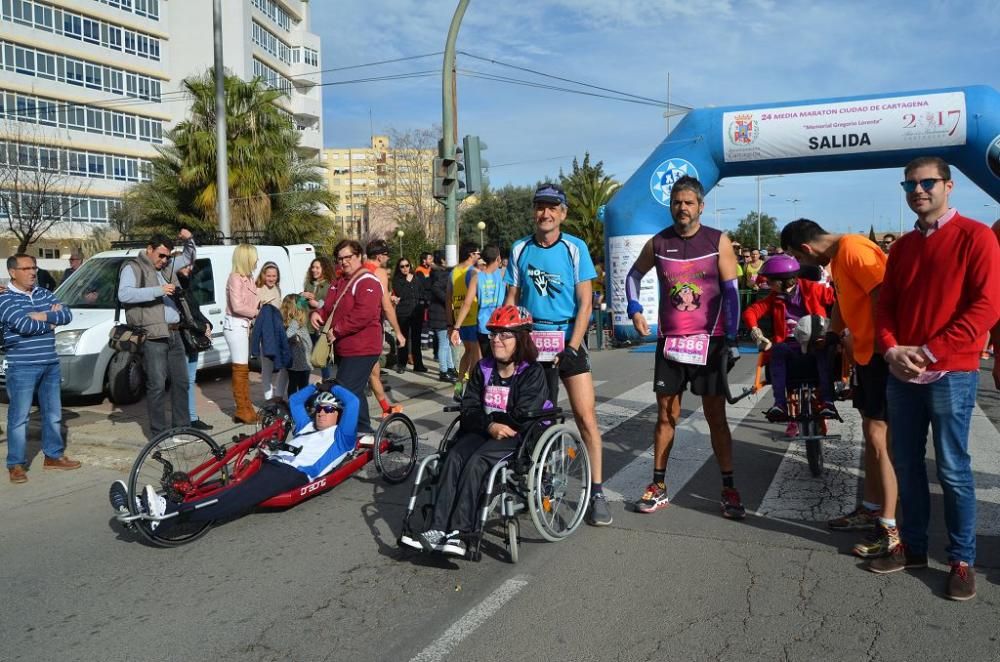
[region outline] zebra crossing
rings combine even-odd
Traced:
[[[750,512],[762,517],[799,522],[819,524],[853,509],[857,502],[862,474],[863,440],[860,415],[847,402],[840,409],[843,422],[828,421],[829,434],[841,438],[824,441],[825,470],[820,477],[813,477],[808,468],[804,443],[787,443],[760,503],[745,503]],[[1000,536],[1000,433],[978,405],[973,412],[970,437],[970,448],[977,485],[978,534]],[[714,462],[707,421],[700,407],[679,420],[667,475],[667,484],[673,498],[686,492],[690,481],[706,462]],[[632,432],[623,432],[618,428],[641,414],[652,420],[655,398],[650,380],[609,398],[604,392],[607,381],[594,381],[599,401],[596,407],[598,425],[606,444]],[[605,475],[604,491],[610,501],[625,502],[633,500],[642,492],[652,476],[652,448],[651,444],[624,466]],[[763,421],[759,415],[763,401],[770,399],[766,390],[727,407],[729,422],[736,439],[747,437],[739,431],[742,426]],[[415,417],[422,455],[435,451],[452,414],[444,414],[436,421]],[[762,469],[740,463],[741,455],[737,449],[738,471],[742,474]],[[564,390],[559,404],[569,413]],[[931,484],[931,493],[942,493],[936,481]],[[652,424],[642,438],[652,440]],[[933,446],[928,441],[928,456],[933,455]],[[428,408],[440,412],[440,403]],[[699,401],[689,395],[687,402]],[[738,384],[733,390],[741,389],[746,385]],[[625,445],[634,446],[634,438]]]

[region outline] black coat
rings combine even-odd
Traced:
[[[450,277],[450,270],[443,267],[433,266],[430,276],[430,287],[428,317],[428,327],[432,330],[442,330],[447,328],[447,317],[446,306],[451,305],[447,294],[447,290]]]
[[[422,290],[421,282],[416,275],[412,280],[408,280],[402,275],[398,275],[393,278],[392,285],[392,290],[394,295],[399,298],[396,308],[396,316],[401,319],[411,317],[417,310]]]

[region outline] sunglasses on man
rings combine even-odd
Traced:
[[[937,182],[947,181],[942,178],[925,178],[927,179],[915,180],[905,180],[899,183],[907,195],[915,192],[918,185],[925,192],[930,192],[935,186]]]

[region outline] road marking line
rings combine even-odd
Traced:
[[[411,662],[439,662],[445,659],[452,650],[526,586],[530,579],[526,576],[517,576],[507,580],[475,607],[468,612],[450,627],[436,640],[411,659]]]
[[[668,465],[666,482],[672,497],[680,493],[689,480],[713,454],[708,425],[700,406],[696,411],[680,421],[675,432],[675,439]],[[653,468],[653,448],[651,444],[645,451],[604,483],[604,492],[609,501],[622,501],[638,498],[651,479]],[[727,407],[727,414],[731,429],[735,430],[749,413],[757,406],[759,399],[769,392],[768,386],[757,394]],[[732,391],[738,392],[748,385],[732,385]],[[654,402],[656,396],[647,385]]]

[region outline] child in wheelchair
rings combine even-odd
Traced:
[[[474,531],[485,478],[496,463],[514,454],[522,440],[520,432],[526,415],[552,406],[548,399],[548,389],[543,368],[537,361],[537,350],[530,336],[532,317],[526,310],[517,306],[505,305],[494,310],[487,324],[493,357],[481,360],[472,372],[461,402],[459,431],[455,441],[448,450],[438,480],[436,499],[427,530],[419,534],[402,536],[399,542],[415,549],[447,553],[462,556],[466,555],[466,543],[460,536]]]
[[[829,325],[829,310],[834,302],[834,290],[822,284],[800,278],[800,265],[796,259],[786,254],[779,254],[768,259],[761,268],[760,275],[767,280],[771,292],[766,297],[748,306],[743,313],[743,320],[750,329],[750,335],[762,352],[768,353],[774,404],[764,415],[772,422],[789,420],[787,389],[790,367],[804,358],[814,365],[818,377],[821,401],[817,415],[823,418],[840,419],[834,403],[835,398],[831,362],[825,340]],[[767,339],[759,324],[766,318],[770,318],[773,338]]]
[[[271,451],[259,470],[240,482],[201,500],[180,504],[169,501],[152,485],[146,485],[142,493],[135,495],[141,509],[153,522],[150,527],[171,526],[178,522],[211,521],[227,519],[246,513],[267,499],[305,485],[333,470],[354,450],[357,439],[358,399],[354,394],[331,381],[299,389],[290,399],[289,408],[294,424],[291,437],[277,450]],[[117,511],[128,511],[128,496],[126,484],[119,479],[112,484],[109,494],[112,507]]]

